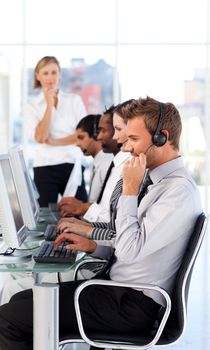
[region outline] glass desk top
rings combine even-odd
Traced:
[[[34,261],[33,256],[33,255],[39,247],[39,243],[44,239],[42,238],[42,240],[38,239],[22,244],[21,249],[16,251],[25,254],[30,254],[30,257],[26,257],[25,259],[14,263],[10,261],[8,262],[1,263],[1,255],[0,258],[0,272],[32,272],[36,273],[43,272],[65,272],[75,268],[76,265],[84,258],[85,254],[86,253],[82,253],[78,252],[77,258],[75,262],[71,264],[65,264],[57,263],[59,264],[49,263],[38,263]],[[0,248],[3,243],[4,242],[0,241]]]

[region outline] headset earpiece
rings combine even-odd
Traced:
[[[161,101],[160,103],[160,113],[157,127],[155,132],[152,138],[152,142],[155,146],[159,147],[163,146],[166,142],[167,140],[167,136],[163,133],[161,129],[163,117],[164,107],[164,105]]]
[[[97,116],[94,116],[93,129],[93,139],[96,140],[97,140],[98,131],[97,122]]]
[[[157,134],[154,134],[153,137],[153,145],[158,146],[156,147],[160,147],[162,146],[166,143],[167,139],[166,135],[161,131]]]

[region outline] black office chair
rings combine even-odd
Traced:
[[[181,265],[177,274],[175,286],[171,298],[165,290],[156,286],[140,284],[142,285],[132,285],[124,283],[119,283],[108,280],[93,280],[87,281],[78,287],[75,293],[75,306],[79,329],[81,337],[71,335],[68,339],[60,339],[60,349],[64,348],[65,344],[72,343],[86,342],[92,347],[119,349],[131,349],[129,350],[145,349],[157,345],[162,346],[172,344],[180,338],[185,330],[187,314],[187,306],[190,283],[194,264],[203,240],[207,224],[207,218],[203,212],[198,218],[192,235],[188,245]],[[86,334],[83,327],[81,314],[79,304],[79,297],[83,290],[83,289],[91,285],[122,286],[132,288],[137,288],[140,290],[150,289],[159,291],[165,299],[166,303],[166,307],[160,311],[160,316],[150,333],[145,335],[139,334],[133,334],[129,336],[125,334],[110,334],[94,332]]]

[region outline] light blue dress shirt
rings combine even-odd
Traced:
[[[117,281],[126,281],[129,283],[149,283],[157,285],[165,289],[170,293],[174,285],[175,276],[180,264],[190,236],[193,230],[197,217],[202,211],[200,197],[198,189],[192,178],[184,167],[182,158],[179,157],[160,166],[149,172],[153,184],[148,187],[148,191],[141,201],[137,209],[137,196],[121,196],[118,202],[117,216],[116,221],[116,236],[112,243],[115,248],[115,252],[117,260],[112,267],[110,273],[111,279]],[[146,295],[152,298],[159,304],[165,305],[159,293],[145,291]]]

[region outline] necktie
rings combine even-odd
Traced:
[[[109,275],[110,270],[112,266],[116,261],[115,251],[114,250],[110,258],[99,273],[96,276],[96,278],[100,277],[104,278],[104,277]],[[116,208],[119,197],[122,190],[123,179],[120,179],[117,184],[113,192],[112,197],[116,197],[115,200],[116,202],[112,209],[113,212],[112,213],[111,217],[114,221],[116,217]],[[147,174],[144,179],[140,192],[138,196],[138,205],[147,192],[147,190],[148,186],[152,184],[152,181],[148,173]]]
[[[90,197],[91,192],[92,188],[92,184],[95,174],[95,165],[93,165],[92,170],[91,180],[90,181],[90,185],[88,197]]]
[[[113,160],[110,164],[110,165],[108,169],[104,180],[103,185],[100,192],[99,196],[97,200],[97,204],[99,204],[102,198],[105,187],[109,177],[112,169],[114,167],[114,163]]]
[[[117,183],[112,193],[110,200],[110,210],[112,214],[112,211],[116,208],[118,200],[122,193],[122,188],[123,182],[122,177]]]
[[[139,204],[142,199],[145,195],[147,191],[148,186],[152,184],[152,181],[148,173],[147,174],[142,185],[141,191],[140,192],[138,196],[138,207],[139,205]]]

